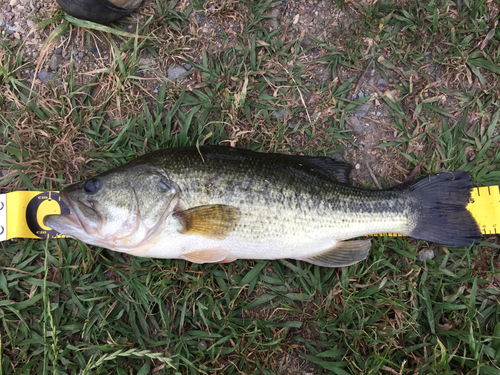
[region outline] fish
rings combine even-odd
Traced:
[[[351,185],[349,178],[351,165],[330,158],[254,152],[249,150],[220,146],[204,146],[166,149],[144,154],[123,165],[64,188],[60,193],[61,200],[70,208],[70,214],[45,216],[44,224],[60,233],[80,240],[85,243],[136,256],[171,259],[182,259],[196,263],[220,263],[243,259],[295,259],[326,267],[342,267],[354,264],[367,258],[371,245],[371,239],[351,239],[381,233],[394,233],[434,243],[457,246],[473,246],[478,244],[482,237],[478,224],[466,207],[470,200],[472,185],[470,173],[462,171],[446,172],[422,177],[384,190],[368,190]]]

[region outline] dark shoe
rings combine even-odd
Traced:
[[[126,16],[139,6],[142,0],[72,0],[57,0],[57,2],[66,12],[74,17],[99,23],[104,24],[112,22]]]

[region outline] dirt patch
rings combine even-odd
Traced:
[[[482,288],[486,288],[491,287],[500,290],[500,278],[498,275],[492,274],[492,270],[496,270],[500,269],[500,260],[498,256],[498,250],[486,246],[482,246],[480,252],[473,258],[474,270],[474,276],[479,277],[483,279],[489,279],[491,282],[485,285],[483,283]],[[500,240],[498,236],[488,236],[484,238],[485,243],[486,242],[498,245],[500,245]]]
[[[4,11],[0,17],[0,23],[13,47],[25,54],[26,62],[18,72],[27,85],[42,94],[51,85],[60,86],[66,84],[70,72],[75,78],[73,84],[80,86],[87,85],[103,71],[109,71],[108,80],[98,80],[93,95],[98,97],[115,89],[115,82],[123,79],[120,63],[134,66],[135,83],[131,85],[125,81],[124,89],[128,91],[129,103],[117,102],[108,103],[103,115],[108,119],[125,118],[127,114],[143,110],[136,98],[145,97],[153,103],[163,82],[180,79],[192,88],[201,82],[199,75],[190,71],[193,67],[183,62],[182,55],[200,64],[203,50],[217,55],[240,42],[241,31],[248,26],[245,6],[237,1],[213,1],[205,3],[203,9],[193,9],[188,18],[189,24],[180,25],[181,29],[155,29],[153,36],[164,39],[168,48],[141,49],[138,57],[125,46],[133,44],[133,38],[110,36],[91,31],[87,34],[80,28],[72,26],[55,43],[44,48],[44,43],[57,24],[38,30],[33,30],[35,17],[47,18],[57,13],[58,5],[53,1],[2,0],[0,7]],[[291,138],[290,150],[305,148],[311,141],[300,129],[311,122],[314,134],[328,136],[325,131],[329,124],[324,121],[330,112],[323,102],[326,93],[315,89],[320,85],[330,85],[335,79],[341,83],[355,75],[359,77],[351,95],[353,99],[372,96],[369,100],[347,119],[346,126],[355,133],[354,142],[344,156],[354,167],[352,177],[358,183],[366,181],[375,186],[380,178],[396,183],[403,180],[408,172],[394,167],[394,156],[390,151],[377,149],[381,143],[394,135],[392,118],[386,105],[376,93],[390,91],[399,79],[394,72],[388,71],[385,80],[370,62],[364,70],[339,69],[335,77],[325,63],[313,63],[327,53],[326,49],[316,48],[316,40],[342,41],[345,33],[353,30],[358,14],[353,8],[338,9],[333,2],[325,0],[284,0],[262,15],[262,19],[254,20],[256,28],[263,26],[288,42],[299,39],[301,48],[308,51],[299,59],[306,67],[303,76],[311,81],[311,90],[298,99],[307,111],[290,117],[285,111],[283,118]],[[151,2],[147,1],[120,24],[125,33],[135,33],[155,11]],[[236,135],[249,130],[241,124],[229,130]],[[185,1],[176,4],[174,11],[183,12],[190,3]],[[345,48],[338,42],[337,48]]]

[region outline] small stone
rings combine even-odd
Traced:
[[[330,155],[330,158],[336,161],[344,162],[344,158],[342,154],[338,153],[332,153],[334,154]]]
[[[4,19],[0,20],[0,27],[4,27],[6,24],[4,20],[2,20]]]
[[[284,117],[284,110],[282,107],[278,112],[275,111],[271,114],[274,116],[279,119],[283,119]]]
[[[278,17],[280,15],[280,11],[277,7],[270,12],[271,19],[270,17],[268,20],[269,25],[271,29],[271,30],[275,30],[279,28]]]
[[[436,80],[440,81],[441,73],[441,67],[439,65],[435,65],[435,68]]]
[[[424,261],[433,259],[435,255],[434,256],[434,251],[430,249],[425,249],[419,252],[419,260],[423,262]]]
[[[358,170],[359,170],[361,166],[360,165],[358,162],[355,166],[355,169]]]
[[[348,121],[351,126],[356,133],[361,133],[363,130],[363,126],[359,120],[356,116],[352,116],[348,118]]]
[[[54,51],[55,54],[61,54],[62,52],[62,48],[56,48]]]
[[[79,52],[78,55],[78,56],[81,60],[84,56],[84,53],[83,52]]]
[[[361,98],[359,99],[364,98],[364,94],[361,90],[358,95],[358,98]]]
[[[167,77],[169,81],[173,81],[181,76],[187,72],[187,70],[183,67],[179,65],[174,65],[170,67],[169,66],[167,73]]]
[[[204,340],[200,340],[198,344],[198,348],[202,351],[204,351],[207,347],[208,346],[206,341]]]
[[[6,31],[7,35],[11,35],[15,33],[15,29],[7,28]]]
[[[192,69],[192,66],[190,64],[186,63],[182,65],[187,71],[188,69],[188,71]]]
[[[62,64],[64,60],[61,54],[58,54],[54,53],[48,62],[49,63],[47,63],[51,70],[52,71],[56,71],[58,70],[60,65]]]
[[[39,56],[39,52],[37,51],[33,51],[32,55],[35,59],[36,58]]]
[[[355,109],[355,110],[360,112],[356,113],[355,112],[355,117],[356,115],[359,119],[360,118],[366,115],[366,113],[369,109],[371,105],[370,102],[368,102],[364,104],[363,105],[356,108]]]
[[[53,80],[55,78],[56,74],[51,72],[47,72],[45,69],[41,69],[39,73],[38,74],[38,78],[43,82],[49,82]]]
[[[313,41],[306,35],[303,39],[300,44],[303,48],[308,48],[312,46],[313,45]]]
[[[215,6],[213,5],[212,4],[208,10],[209,12],[213,14],[214,12],[215,14]]]
[[[387,81],[384,79],[380,79],[377,81],[377,85],[383,85],[387,84]]]

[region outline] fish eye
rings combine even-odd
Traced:
[[[158,191],[161,193],[167,193],[171,191],[172,190],[172,186],[163,178],[160,178],[159,182]]]
[[[100,183],[99,179],[95,178],[94,178],[86,181],[84,187],[85,192],[89,193],[90,194],[96,193],[98,191],[100,184]]]

